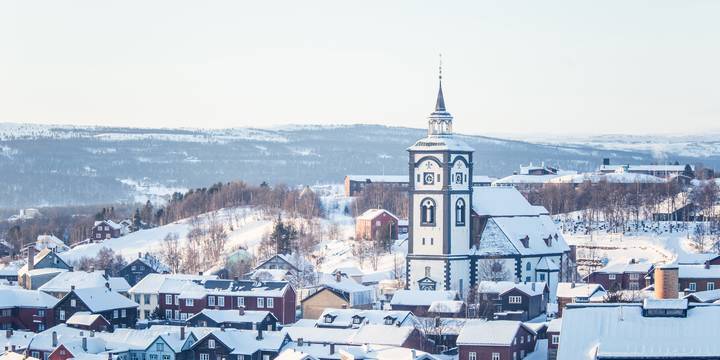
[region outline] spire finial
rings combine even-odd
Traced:
[[[442,53],[439,53],[439,80],[441,83],[442,79]]]

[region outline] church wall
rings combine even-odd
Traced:
[[[469,289],[470,285],[470,264],[469,260],[457,260],[455,261],[450,261],[451,283],[451,289],[456,289],[462,298],[465,299],[467,298],[467,293]]]
[[[512,281],[516,280],[515,272],[516,274],[516,263],[515,258],[499,258],[495,259],[477,259],[477,281],[492,280],[490,276],[502,276],[497,280]],[[501,264],[502,272],[498,273],[492,271],[492,267],[493,263],[497,263]]]
[[[413,223],[413,253],[427,255],[443,255],[443,240],[444,210],[442,206],[443,200],[443,196],[439,194],[414,194]],[[421,204],[422,200],[427,198],[432,198],[436,205],[436,219],[435,226],[420,226],[421,212]],[[425,238],[425,242],[423,245],[423,238]]]
[[[436,290],[440,290],[444,289],[445,269],[445,260],[443,259],[436,260],[416,259],[411,259],[410,262],[409,284],[409,289],[418,289],[418,285],[417,281],[425,277],[426,277],[426,267],[430,267],[430,272],[428,277],[437,282]]]
[[[450,249],[452,254],[466,254],[469,248],[470,236],[470,203],[469,196],[464,194],[454,194],[450,196],[450,218],[449,220],[451,228],[451,238]],[[465,226],[456,226],[457,214],[456,216],[455,205],[459,198],[463,198],[465,202]]]

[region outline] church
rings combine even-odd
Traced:
[[[409,222],[408,253],[406,261],[406,288],[420,290],[456,290],[464,297],[483,280],[506,280],[523,282],[546,281],[553,299],[558,282],[568,280],[572,267],[570,249],[544,207],[531,205],[514,187],[473,187],[473,149],[452,132],[453,118],[446,108],[442,87],[442,72],[440,81],[435,110],[429,116],[427,137],[419,140],[407,149],[409,154]]]

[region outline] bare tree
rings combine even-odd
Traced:
[[[182,260],[182,250],[179,243],[179,236],[176,232],[171,232],[166,235],[163,241],[163,245],[160,251],[160,255],[163,261],[170,269],[171,273],[176,273],[180,271],[181,264]]]

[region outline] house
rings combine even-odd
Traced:
[[[602,285],[604,289],[615,290],[639,290],[644,288],[649,285],[646,279],[651,271],[653,264],[645,261],[639,263],[633,259],[628,263],[622,263],[612,264],[590,273],[585,280],[590,283],[594,283]]]
[[[41,291],[60,299],[69,293],[73,287],[78,289],[104,287],[107,283],[113,291],[115,291],[123,295],[127,295],[130,288],[130,286],[124,278],[120,277],[111,277],[107,275],[105,271],[68,271],[60,273],[38,288]]]
[[[0,280],[5,280],[10,283],[17,282],[18,280],[18,272],[23,264],[23,260],[14,261],[1,266],[0,269]]]
[[[6,353],[15,351],[24,353],[30,343],[36,334],[34,332],[13,330],[11,329],[7,329],[0,333],[0,355],[4,352]]]
[[[91,234],[90,241],[98,241],[113,238],[119,238],[122,234],[122,225],[119,224],[111,220],[103,220],[99,221],[95,221],[93,226],[91,230]]]
[[[0,257],[4,257],[12,255],[15,253],[14,248],[11,244],[4,240],[0,239]]]
[[[454,291],[446,290],[438,290],[434,291],[424,290],[397,290],[393,296],[390,303],[391,309],[395,311],[410,311],[416,316],[423,317],[428,316],[430,307],[432,306],[433,302],[440,301],[453,301],[460,300],[458,293]]]
[[[151,273],[146,276],[128,291],[129,295],[138,305],[138,320],[148,320],[154,317],[153,314],[160,315],[160,293],[179,294],[184,284],[194,281],[200,281],[208,279],[217,279],[218,276],[208,275],[167,274]]]
[[[618,173],[625,173],[644,174],[664,178],[668,178],[682,175],[692,177],[694,177],[694,166],[689,164],[682,165],[678,164],[674,165],[656,165],[652,164],[648,165],[636,165],[624,164],[612,165],[609,158],[603,158],[603,164],[599,167],[598,171],[605,174]]]
[[[516,283],[508,281],[501,281],[497,282],[489,281],[481,281],[478,286],[477,291],[477,309],[473,309],[482,317],[482,314],[500,316],[501,312],[504,318],[511,314],[514,314],[512,320],[517,320],[526,321],[537,317],[546,312],[549,295],[549,290],[546,283],[542,282]]]
[[[560,342],[560,336],[562,324],[562,319],[558,318],[550,321],[547,328],[546,336],[548,340],[548,360],[556,360],[557,356],[558,349]]]
[[[466,323],[457,339],[458,353],[458,360],[469,360],[488,359],[499,360],[512,359],[519,360],[524,358],[535,349],[535,344],[537,340],[535,332],[520,321],[502,320],[493,321],[473,320]]]
[[[91,337],[92,332],[85,330],[69,327],[64,324],[59,324],[36,334],[28,344],[26,352],[31,356],[41,359],[49,359],[50,355],[62,344],[66,344],[74,349],[78,346],[76,352],[88,353],[89,352],[98,353],[105,350],[105,341],[98,337],[94,336]],[[58,351],[56,358],[60,355]]]
[[[326,309],[318,318],[315,326],[325,328],[358,328],[367,325],[409,326],[416,326],[418,319],[409,311],[362,310],[356,309]]]
[[[18,270],[18,284],[27,289],[37,289],[45,283],[61,272],[67,271],[72,269],[58,254],[49,249],[44,249],[35,255],[34,251],[34,247],[30,247],[28,253],[28,258],[27,263]]]
[[[187,360],[204,360],[215,359],[238,360],[269,360],[275,358],[280,352],[283,346],[287,344],[290,340],[287,334],[279,332],[267,332],[262,329],[252,330],[223,329],[214,331],[200,338],[188,349]]]
[[[334,275],[328,274],[320,273],[319,285],[311,289],[312,292],[301,301],[302,314],[304,319],[316,319],[328,308],[336,308],[371,309],[374,301],[374,289],[361,284],[340,271],[335,271]]]
[[[61,253],[70,250],[69,246],[65,244],[65,242],[53,235],[39,235],[34,245],[37,251],[41,251],[44,249],[49,249],[57,253]]]
[[[383,209],[369,209],[356,218],[356,224],[355,239],[364,239],[376,241],[379,240],[398,240],[398,224],[399,220],[395,215],[388,211]]]
[[[130,286],[134,286],[146,276],[152,273],[169,273],[170,269],[165,265],[156,257],[148,253],[138,253],[138,257],[119,270],[117,275],[125,279]]]
[[[716,286],[720,287],[720,265],[711,265],[711,261],[707,261],[705,264],[699,265],[678,265],[678,272],[679,290],[688,293],[698,291],[705,291],[714,290]]]
[[[179,320],[183,322],[188,318],[204,309],[211,309],[228,310],[243,307],[247,310],[266,310],[271,312],[281,324],[295,323],[296,292],[288,281],[269,281],[265,282],[246,280],[207,279],[192,281],[166,282],[160,290],[159,297],[159,311],[166,319]]]
[[[428,316],[451,318],[467,317],[466,306],[464,301],[458,300],[436,300],[438,301],[433,301],[428,309]]]
[[[603,302],[606,297],[607,293],[603,286],[599,284],[590,284],[576,283],[562,283],[558,284],[557,302],[558,306],[557,316],[561,317],[567,304],[574,303],[598,303]]]
[[[0,287],[0,329],[9,330],[26,330],[36,332],[42,331],[51,326],[55,323],[53,309],[58,300],[51,296],[36,290],[30,290],[14,287]]]
[[[137,304],[131,300],[107,287],[84,288],[78,289],[73,287],[69,293],[61,299],[55,306],[55,320],[59,323],[64,323],[74,314],[78,312],[87,312],[94,314],[102,315],[115,328],[121,328],[134,327],[137,321]]]
[[[684,296],[689,302],[698,303],[714,303],[720,301],[720,289],[716,289],[714,290],[710,290],[694,292]]]
[[[187,325],[191,327],[218,327],[239,329],[252,330],[259,328],[269,331],[276,331],[278,320],[270,311],[247,311],[242,308],[231,310],[222,310],[204,309],[186,320]]]
[[[88,312],[84,312],[80,311],[73,314],[67,319],[65,323],[67,326],[79,329],[95,331],[96,332],[105,331],[109,331],[113,328],[109,321],[99,314],[92,314]]]
[[[570,304],[564,311],[557,360],[633,359],[708,359],[717,358],[720,353],[720,344],[717,340],[715,327],[720,316],[720,306],[709,306],[701,304],[690,304],[684,299],[670,299],[666,300],[647,300],[643,303],[631,304]],[[602,326],[587,326],[590,324],[602,324]]]
[[[333,344],[326,345],[303,342],[303,344],[290,343],[278,356],[275,360],[334,360],[338,359],[347,360],[390,360],[403,359],[426,360],[437,360],[439,358],[425,352],[414,349],[394,346],[373,344],[361,345],[346,345],[336,346]]]
[[[262,261],[256,266],[253,271],[245,275],[246,278],[253,279],[258,279],[264,281],[274,280],[279,281],[285,281],[292,277],[296,277],[303,273],[312,272],[314,267],[303,257],[296,253],[295,255],[281,254],[274,255],[269,258]]]

